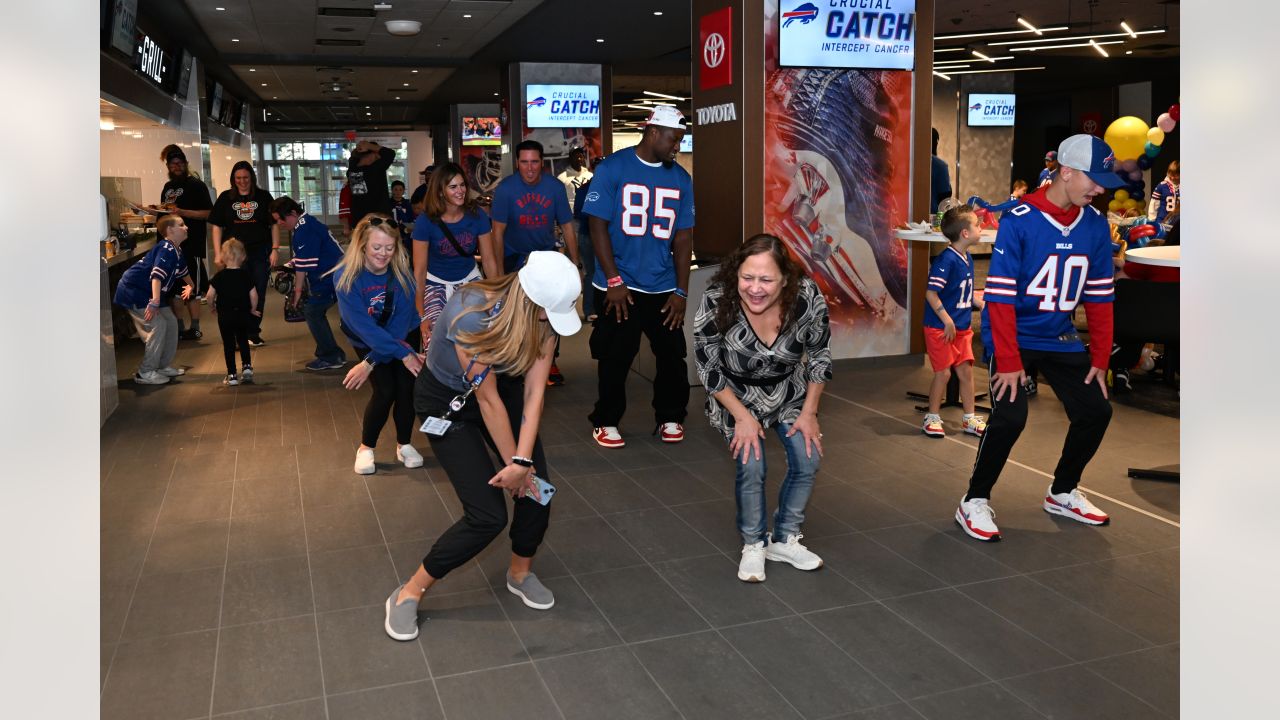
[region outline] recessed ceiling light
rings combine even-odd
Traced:
[[[420,71],[416,69],[413,70],[411,70],[411,73],[416,74]]]
[[[215,10],[218,11],[225,11],[225,8],[223,7],[215,7]]]
[[[499,94],[498,92],[494,92],[493,94],[494,96],[498,96]]]
[[[367,110],[371,109],[371,106],[365,106],[366,111]]]
[[[272,99],[278,99],[278,96],[272,96]]]
[[[250,67],[249,72],[256,72],[256,70],[255,68],[251,68]]]
[[[1133,50],[1129,50],[1124,53],[1127,55],[1131,55],[1133,54]]]
[[[366,116],[371,116],[372,113],[370,112],[366,112]]]
[[[596,41],[598,43],[603,43],[605,39],[601,38],[597,38]]]
[[[401,100],[401,97],[399,96],[395,96],[396,101],[397,100]]]
[[[664,15],[662,11],[654,11],[653,15],[658,16]]]
[[[409,83],[402,83],[402,86],[405,87],[409,87]]]
[[[261,83],[260,86],[265,87],[267,86],[267,83]]]
[[[463,14],[463,16],[462,16],[464,19],[468,19],[472,17],[472,15],[470,14]]]

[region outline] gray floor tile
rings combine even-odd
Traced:
[[[298,459],[294,448],[265,447],[238,451],[235,475],[237,480],[248,479],[259,477],[298,477]]]
[[[231,564],[227,567],[223,590],[221,624],[225,626],[265,621],[313,613],[312,584],[305,555],[256,562]]]
[[[340,469],[344,467],[349,470],[354,460],[356,440],[344,439],[333,441],[326,440],[319,442],[314,441],[310,444],[295,446],[297,466],[300,475],[304,478],[312,474]],[[317,395],[308,394],[308,401]]]
[[[614,514],[604,518],[643,558],[652,563],[718,553],[718,549],[697,533],[669,509],[663,507],[646,510]]]
[[[567,478],[565,482],[573,487],[595,511],[601,514],[608,514],[655,508],[661,505],[660,501],[625,474],[617,472],[606,474],[586,475]]]
[[[948,589],[884,601],[885,605],[908,620],[953,652],[993,679],[1042,670],[1067,664],[1070,659],[1050,646],[956,591]]]
[[[715,488],[717,482],[725,481],[732,487],[733,477],[731,472],[726,476],[719,478],[701,473],[702,469],[668,464],[664,466],[628,470],[627,474],[647,491],[668,506],[677,505],[719,498],[725,496]]]
[[[472,560],[480,569],[492,588],[505,587],[507,573],[509,569],[512,556],[509,542],[504,535],[492,543]],[[545,580],[566,576],[571,573],[550,543],[544,540],[537,553],[532,568],[539,578]],[[555,528],[557,523],[553,520],[550,528]]]
[[[1107,618],[1117,624],[1155,644],[1165,644],[1178,640],[1179,624],[1179,604],[1177,600],[1155,594],[1117,574],[1113,567],[1100,563],[1072,567],[1068,570],[1037,573],[1030,577]]]
[[[310,720],[324,717],[325,709],[325,703],[323,699],[318,698],[303,701],[269,706],[236,712],[214,715],[215,720]]]
[[[737,579],[737,563],[722,556],[705,557],[672,561],[655,565],[654,569],[668,581],[686,601],[714,626],[718,627],[790,615],[791,610],[767,589],[767,583],[745,583]]]
[[[806,540],[806,545],[824,559],[824,570],[830,570],[844,576],[873,597],[879,599],[940,588],[944,586],[944,582],[892,551],[862,534]]]
[[[233,516],[254,515],[272,512],[296,511],[302,509],[300,488],[298,478],[291,476],[261,476],[252,478],[237,480],[234,485]]]
[[[162,525],[157,527],[148,550],[143,572],[149,574],[172,572],[222,566],[226,561],[229,524],[228,519],[210,521],[179,525]]]
[[[556,488],[556,494],[554,498],[553,514],[556,521],[560,521],[574,518],[598,516],[599,514],[575,488],[573,484],[574,479],[556,477],[552,483]],[[453,491],[449,489],[451,496]]]
[[[734,649],[730,644],[713,632],[707,632],[634,645],[633,650],[641,662],[685,717],[703,720],[747,720],[751,719],[772,720],[801,717]]]
[[[548,453],[548,461],[552,473],[566,478],[599,473],[601,469],[613,467],[599,450],[589,447],[579,447],[570,452],[562,452]]]
[[[804,716],[813,718],[830,716],[842,712],[880,706],[896,701],[899,697],[802,618],[794,617],[724,629],[724,637]]]
[[[454,523],[437,495],[416,494],[409,496],[379,498],[374,501],[374,509],[387,542],[415,540],[439,536]]]
[[[312,552],[310,556],[311,566],[311,578],[314,585],[316,612],[322,612],[364,606],[382,604],[391,588],[398,584],[386,545],[376,545],[325,552]]]
[[[504,587],[498,590],[498,595],[510,621],[533,660],[622,644],[621,640],[588,596],[569,577],[556,581],[548,581],[547,585],[555,596],[555,606],[548,610],[538,610],[525,606],[522,600]]]
[[[566,720],[678,720],[681,716],[628,649],[619,647],[538,661],[536,665]]]
[[[172,477],[174,485],[225,482],[234,480],[237,455],[236,451],[215,453],[185,454],[177,457]]]
[[[226,519],[230,515],[233,482],[174,486],[165,494],[163,506],[159,515],[158,524],[185,524],[210,520]]]
[[[103,582],[132,582],[136,580],[141,571],[154,530],[153,526],[141,526],[123,527],[112,520],[103,519],[101,527],[99,556],[100,560],[100,576]]]
[[[784,562],[766,561],[767,588],[798,614],[870,601],[870,596],[834,570],[824,567],[811,571],[801,571]],[[806,536],[804,543],[808,544],[810,539]]]
[[[1106,562],[1100,563],[1100,566],[1114,568],[1115,573],[1135,583],[1149,591],[1177,602],[1180,595],[1180,553],[1178,549],[1171,549],[1131,556],[1122,557]]]
[[[627,446],[621,451],[609,451],[601,453],[614,468],[625,471],[645,468],[669,466],[671,460],[656,447],[656,443],[645,442],[634,432],[630,432]]]
[[[302,474],[300,483],[303,503],[306,508],[314,508],[330,505],[349,505],[369,501],[369,494],[362,476],[354,474],[349,467],[336,470],[320,471]]]
[[[1002,720],[1040,720],[1043,716],[1010,692],[996,684],[991,683],[912,700],[910,705],[930,720],[986,720],[993,717]]]
[[[1001,681],[1003,686],[1046,716],[1066,720],[1144,720],[1164,717],[1161,713],[1132,695],[1080,666],[1073,666]]]
[[[1171,717],[1178,717],[1180,710],[1180,653],[1178,645],[1168,645],[1095,661],[1085,664],[1086,668],[1114,684],[1119,686]]]
[[[372,506],[367,504],[340,506],[329,506],[304,510],[308,547],[309,551],[313,553],[383,543],[384,539]]]
[[[424,679],[428,676],[421,648],[414,642],[398,642],[388,637],[383,629],[385,617],[384,606],[360,608],[319,614],[316,619],[319,631],[320,648],[326,692],[335,694]]]
[[[112,661],[119,643],[100,643],[100,692],[104,688],[110,669]]]
[[[922,523],[907,526],[878,530],[867,533],[867,537],[900,555],[948,584],[969,583],[1013,575],[1018,572],[982,554],[982,546],[972,543],[964,543],[946,533],[939,532]]]
[[[307,544],[302,513],[297,511],[231,518],[228,557],[228,562],[242,562],[300,555],[307,553]]]
[[[531,664],[439,679],[437,686],[447,717],[451,720],[486,720],[509,717],[552,718],[560,716],[545,686]]]
[[[119,641],[129,609],[136,583],[131,581],[127,582],[104,582],[100,583],[99,615],[100,637],[101,643],[114,643]]]
[[[670,508],[692,528],[722,552],[737,554],[741,549],[744,541],[736,526],[736,504],[732,498],[719,498],[712,500],[675,506]]]
[[[163,720],[201,716],[208,713],[214,670],[214,657],[217,640],[216,630],[171,636],[121,644],[118,648],[102,694],[101,713],[102,720]]]
[[[636,567],[577,576],[577,580],[616,630],[626,642],[636,642],[708,629],[708,625],[679,594],[674,591],[652,568]]]
[[[443,594],[428,593],[419,607],[420,644],[426,653],[432,674],[438,677],[525,662],[530,658],[491,590]]]
[[[219,567],[178,573],[169,573],[145,576],[140,581],[134,594],[122,638],[127,641],[166,635],[189,632],[217,627],[223,569]]]
[[[913,519],[867,493],[861,491],[850,485],[818,481],[815,485],[815,489],[810,504],[833,516],[854,530],[864,531],[912,523]]]
[[[571,572],[578,573],[594,572],[628,566],[643,564],[644,560],[600,517],[587,517],[551,523],[546,536],[546,542]],[[540,577],[543,571],[538,570]]]
[[[234,627],[224,627],[220,632],[213,702],[213,712],[219,713],[290,702],[322,695],[321,669],[316,639],[315,617],[308,616]]]
[[[981,682],[985,679],[977,670],[919,630],[878,603],[872,603],[804,616],[837,645],[860,662],[880,680],[900,695],[907,698],[947,691]]]
[[[909,705],[904,703],[897,703],[840,716],[829,720],[921,720],[922,716]]]
[[[430,680],[410,683],[340,695],[332,695],[327,698],[329,720],[369,720],[373,718],[401,718],[417,720],[434,720],[443,718],[441,706],[434,687]]]

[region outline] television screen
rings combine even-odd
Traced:
[[[679,147],[679,152],[683,152],[687,153],[693,151],[693,145],[692,136],[690,133],[686,133],[682,138]]]
[[[501,144],[502,134],[499,117],[463,117],[461,122],[462,128],[462,146],[496,146]]]
[[[809,67],[912,70],[914,66],[914,49],[916,26],[916,0],[886,0],[854,2],[825,2],[821,0],[779,0],[779,65],[785,67]]]
[[[526,86],[525,96],[526,108],[526,128],[583,128],[598,127],[600,122],[600,90],[598,85],[555,85],[531,84]]]
[[[968,126],[974,127],[983,126],[1013,126],[1015,117],[1015,94],[988,94],[970,93],[968,97]]]

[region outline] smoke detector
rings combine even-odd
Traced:
[[[410,36],[417,35],[421,29],[421,22],[413,20],[389,20],[385,22],[385,27],[390,34],[398,36]]]

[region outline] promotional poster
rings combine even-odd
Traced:
[[[832,352],[837,359],[909,353],[908,258],[906,243],[894,237],[894,227],[908,219],[910,188],[911,72],[902,71],[780,67],[778,58],[779,2],[772,0],[765,2],[766,43],[765,228],[788,245],[823,291],[831,310]]]

